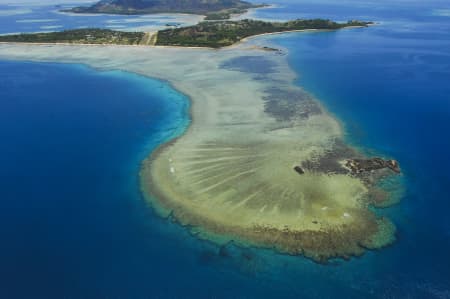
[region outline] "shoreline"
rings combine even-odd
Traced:
[[[84,61],[87,65],[101,69],[120,69],[169,82],[172,87],[187,96],[191,103],[189,111],[191,122],[179,135],[162,144],[143,161],[140,172],[141,188],[146,199],[160,214],[172,215],[181,224],[208,232],[199,234],[209,239],[208,234],[219,235],[223,239],[242,239],[261,247],[275,247],[280,252],[305,255],[317,261],[324,261],[332,257],[347,257],[362,254],[366,248],[386,246],[392,242],[393,231],[389,231],[379,242],[368,240],[367,236],[375,236],[385,225],[357,203],[367,191],[357,180],[343,175],[335,176],[311,174],[301,177],[291,171],[292,153],[284,148],[292,148],[292,138],[308,140],[299,144],[307,149],[299,152],[306,159],[312,155],[309,151],[310,146],[332,150],[333,139],[342,135],[337,122],[322,108],[318,108],[321,112],[308,118],[298,118],[299,124],[275,121],[264,108],[264,98],[270,86],[287,90],[297,97],[306,97],[292,82],[296,75],[284,59],[269,53],[244,48],[243,44],[222,50],[175,48],[112,46],[83,47],[79,45],[53,45],[42,50],[40,45],[10,45],[17,59],[28,57],[43,61],[77,62]],[[255,191],[245,189],[260,185],[269,199],[279,193],[277,185],[287,183],[286,188],[300,192],[309,185],[338,184],[332,194],[342,194],[343,198],[336,202],[331,197],[323,202],[323,208],[311,206],[304,199],[299,211],[306,208],[308,221],[298,224],[297,217],[288,211],[270,212],[271,217],[255,218],[254,207],[245,207],[246,201],[237,203],[236,208],[232,202],[236,195]],[[233,60],[247,55],[274,62],[278,69],[267,76],[264,82],[254,81],[252,73],[218,68],[225,61]],[[202,203],[187,202],[184,197],[191,197],[196,191],[182,186],[195,186],[208,192],[216,188],[224,183],[232,182],[232,187],[220,187],[226,192],[194,196]],[[140,66],[135,58],[124,50],[155,55],[156,64],[146,61],[145,66]],[[348,244],[335,250],[328,247],[330,240],[344,238]],[[336,211],[353,210],[349,213],[324,215],[324,208],[336,203]],[[280,204],[297,205],[296,196],[286,193],[286,199]],[[102,65],[99,59],[109,53],[113,62]],[[314,217],[326,222],[323,227],[328,233],[318,229]],[[180,59],[193,62],[186,67],[180,66],[175,62]],[[264,206],[258,206],[259,213],[267,214],[264,210],[268,203],[262,198]],[[204,65],[195,64],[195,56],[202,55]],[[312,132],[305,136],[301,129],[308,124]],[[265,155],[276,157],[276,162],[260,158]],[[212,80],[218,80],[222,85],[203,84]],[[210,206],[209,199],[225,199]],[[184,58],[172,57],[165,51],[176,53]],[[231,194],[227,190],[242,188],[239,192]],[[314,196],[316,188],[312,187],[308,196]],[[262,226],[254,226],[251,221],[262,222]],[[280,173],[276,178],[270,174],[275,170]],[[350,231],[341,225],[350,222]],[[246,99],[245,108],[241,107],[242,97]],[[181,183],[183,197],[177,194]],[[288,231],[280,230],[284,225],[291,227]],[[272,141],[268,144],[260,143],[268,138]],[[232,151],[240,154],[222,156]],[[230,227],[229,220],[239,224]],[[322,241],[311,243],[311,237]],[[237,159],[239,163],[235,164],[229,159]],[[4,55],[0,45],[0,58]],[[235,86],[231,92],[227,85]],[[196,167],[202,163],[204,170]],[[252,165],[261,171],[255,172]],[[254,219],[247,223],[241,220]],[[247,134],[250,129],[254,136]],[[203,171],[208,176],[202,178]],[[228,111],[225,115],[219,111]],[[189,171],[192,175],[183,175]],[[331,195],[323,194],[327,199]],[[200,175],[199,180],[192,180]],[[152,194],[159,196],[153,199]]]
[[[350,29],[367,28],[363,26],[349,26],[344,28],[336,29],[306,29],[292,30],[282,31],[267,33],[263,33],[250,36],[246,37],[232,45],[224,47],[222,48],[230,48],[236,46],[237,46],[242,43],[245,43],[253,39],[260,37],[266,36],[286,34],[290,33],[313,32],[332,32],[346,29]],[[377,24],[369,24],[368,27],[376,25]]]

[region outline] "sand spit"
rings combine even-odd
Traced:
[[[338,122],[328,114],[320,104],[292,83],[296,75],[289,69],[285,57],[276,52],[258,50],[250,41],[231,48],[219,50],[142,47],[43,45],[0,45],[0,59],[5,59],[81,63],[103,70],[119,69],[169,81],[176,89],[190,97],[192,122],[186,133],[179,138],[161,147],[143,162],[141,172],[141,187],[146,198],[161,215],[174,217],[182,224],[191,226],[204,237],[225,242],[229,240],[271,248],[291,254],[302,254],[318,261],[325,261],[332,257],[348,257],[362,254],[366,248],[379,248],[394,241],[395,228],[388,220],[377,218],[369,209],[371,194],[377,190],[373,181],[349,175],[339,161],[361,155],[342,142],[342,130]]]

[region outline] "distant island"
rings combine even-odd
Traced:
[[[365,27],[373,23],[370,22],[356,21],[349,21],[345,23],[339,23],[323,19],[299,20],[284,22],[268,22],[253,20],[202,22],[196,25],[187,27],[161,30],[154,34],[141,32],[127,32],[104,29],[82,29],[68,30],[57,32],[24,34],[6,35],[0,36],[0,42],[45,43],[97,44],[138,45],[156,45],[167,46],[200,47],[219,48],[232,45],[247,37],[261,34],[292,31],[313,29],[330,30],[335,30],[344,28],[361,26]]]
[[[120,14],[125,14],[129,15],[138,14],[169,13],[184,13],[206,15],[206,19],[215,20],[228,19],[233,14],[240,14],[244,13],[250,8],[255,8],[264,6],[266,5],[256,5],[245,1],[237,0],[102,0],[90,6],[85,6],[75,7],[67,10],[63,10],[64,12],[81,13],[97,13]]]

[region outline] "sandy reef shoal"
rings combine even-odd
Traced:
[[[371,186],[359,179],[334,169],[336,160],[354,155],[354,151],[341,146],[338,154],[334,154],[338,144],[342,144],[342,130],[339,124],[317,101],[313,100],[301,89],[292,84],[296,75],[289,67],[285,57],[276,52],[257,50],[258,43],[264,44],[265,38],[258,38],[231,48],[221,50],[148,47],[53,45],[0,45],[0,59],[79,63],[103,70],[123,70],[168,81],[179,91],[190,97],[192,123],[183,136],[161,147],[143,162],[141,172],[141,187],[148,202],[164,216],[171,215],[181,223],[199,229],[204,237],[221,236],[223,241],[234,240],[272,248],[292,254],[302,254],[321,262],[333,257],[346,257],[362,254],[365,249],[385,246],[394,240],[395,227],[386,219],[378,219],[368,208]],[[324,165],[322,171],[306,171],[301,176],[292,168],[306,162]],[[251,68],[254,60],[272,67],[259,73]],[[246,67],[237,59],[254,59]],[[235,66],[223,67],[236,60]]]

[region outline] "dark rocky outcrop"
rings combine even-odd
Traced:
[[[367,159],[348,159],[345,165],[350,169],[353,174],[359,174],[364,172],[368,172],[387,168],[391,170],[396,173],[400,173],[401,172],[399,164],[396,160],[385,160],[378,157]]]
[[[298,174],[304,174],[304,170],[299,166],[295,166],[294,169]]]

